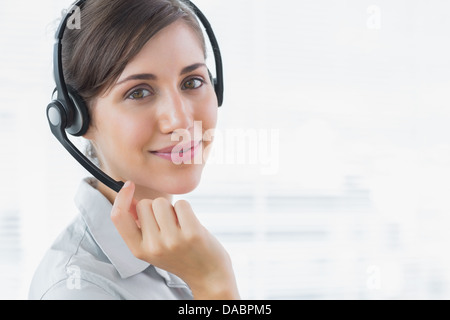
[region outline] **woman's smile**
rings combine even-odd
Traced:
[[[201,149],[202,147],[202,141],[193,141],[183,144],[179,143],[179,144],[174,145],[155,151],[150,151],[151,154],[166,160],[172,161],[174,163],[179,164],[179,160],[189,161],[186,163],[192,163],[192,161]]]

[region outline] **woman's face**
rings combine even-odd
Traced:
[[[95,100],[92,110],[92,124],[85,137],[93,142],[103,170],[116,180],[133,181],[136,185],[136,199],[143,198],[165,196],[190,192],[198,185],[204,165],[203,154],[211,142],[203,139],[204,133],[216,127],[218,105],[213,85],[210,80],[201,43],[194,31],[182,21],[178,21],[163,29],[147,42],[141,51],[126,67],[116,83],[103,95]]]

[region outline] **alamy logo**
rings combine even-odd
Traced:
[[[368,275],[368,277],[366,281],[367,288],[370,290],[380,290],[381,288],[381,269],[379,266],[373,265],[368,267],[366,271]]]
[[[368,29],[373,30],[380,30],[381,28],[381,9],[379,6],[375,5],[370,5],[367,9],[367,14],[368,12],[369,16],[366,23]]]
[[[81,12],[80,7],[76,6],[73,9],[73,11],[68,18],[66,25],[67,28],[71,30],[77,29],[77,30],[81,29]],[[62,13],[63,17],[67,14],[68,10],[63,10]]]
[[[280,133],[278,129],[254,129],[250,128],[242,129],[228,129],[223,131],[216,129],[203,130],[202,121],[194,121],[194,128],[193,133],[185,129],[177,129],[172,133],[171,140],[175,142],[179,142],[172,151],[171,159],[173,163],[177,165],[184,164],[203,164],[208,157],[210,163],[221,165],[252,165],[259,166],[261,175],[273,175],[277,173],[279,169],[279,155]],[[214,150],[212,153],[212,144],[195,154],[195,151],[183,150],[190,141],[200,142],[199,141],[211,142],[214,141]],[[195,157],[191,156],[194,152]]]
[[[73,265],[68,267],[67,266],[66,272],[68,276],[66,280],[66,285],[69,290],[80,290],[81,288],[81,270],[79,266]]]

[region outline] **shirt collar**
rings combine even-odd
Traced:
[[[81,183],[75,198],[75,203],[92,235],[98,245],[114,266],[122,278],[127,278],[142,272],[148,268],[150,264],[135,257],[129,249],[112,222],[110,217],[112,205],[104,195],[96,189],[97,181],[93,178],[86,178]],[[180,288],[189,288],[183,280],[176,276],[162,269],[153,266],[155,270],[165,281],[169,287]]]
[[[92,178],[86,178],[80,185],[75,198],[75,203],[92,235],[99,246],[117,270],[122,278],[127,278],[137,274],[148,268],[150,264],[137,258],[133,255],[120,235],[111,220],[110,215],[112,209],[112,205],[106,197],[95,188],[96,180]]]

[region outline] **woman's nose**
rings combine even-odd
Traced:
[[[173,92],[168,94],[160,106],[159,124],[161,132],[167,134],[173,133],[175,130],[182,129],[188,129],[193,125],[193,120],[192,109],[188,101],[182,97],[182,93],[178,92]]]

